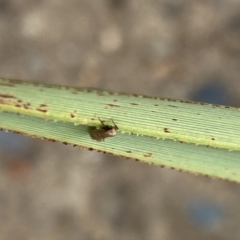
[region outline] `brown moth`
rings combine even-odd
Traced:
[[[100,128],[93,127],[89,128],[89,133],[92,139],[98,141],[103,141],[108,137],[112,137],[116,135],[117,133],[118,128],[116,124],[115,124],[113,120],[112,121],[114,125],[114,127],[106,125],[105,125],[103,121],[98,118],[102,125],[102,127]]]

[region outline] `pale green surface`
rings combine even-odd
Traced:
[[[191,144],[182,143],[171,140],[162,140],[146,136],[140,136],[118,133],[115,137],[106,139],[105,142],[98,142],[90,139],[87,126],[81,125],[75,126],[71,123],[64,123],[60,122],[46,121],[40,118],[16,115],[15,113],[10,113],[0,112],[0,119],[1,127],[10,130],[25,133],[31,133],[31,135],[42,138],[51,138],[61,142],[79,145],[87,148],[91,148],[113,154],[140,160],[145,162],[168,167],[172,167],[186,171],[195,173],[199,173],[230,180],[240,182],[240,151],[230,151],[223,149],[215,149],[202,146],[198,146]]]
[[[109,125],[113,124],[110,119],[114,119],[114,121],[122,132],[128,132],[162,138],[165,138],[228,149],[233,150],[240,150],[240,123],[240,109],[208,104],[192,103],[183,102],[176,100],[154,98],[121,94],[104,91],[91,90],[82,88],[72,88],[60,86],[37,84],[15,80],[0,79],[0,109],[5,111],[16,112],[27,115],[35,116],[43,118],[94,126],[100,125],[98,117],[104,120],[107,120]],[[46,104],[46,106],[41,106],[41,104]]]

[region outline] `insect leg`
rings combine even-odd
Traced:
[[[118,127],[115,123],[113,119],[112,120],[112,121],[114,125],[116,130],[118,130]]]
[[[103,121],[98,117],[99,120],[103,126],[107,126],[103,123],[105,122]]]

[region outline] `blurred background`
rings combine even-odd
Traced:
[[[240,107],[240,1],[235,0],[88,0],[0,0],[0,77],[23,79],[75,86],[99,88],[116,91],[194,100]],[[240,239],[240,185],[232,183],[175,171],[72,147],[8,133],[0,132],[0,240],[43,240],[116,240],[160,240]]]

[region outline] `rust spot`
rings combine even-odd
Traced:
[[[120,105],[112,104],[105,104],[111,107],[120,107]]]
[[[126,151],[126,153],[133,153],[130,151]]]
[[[160,106],[158,104],[154,104],[154,106]]]
[[[67,142],[63,142],[64,145],[68,145],[68,143]]]
[[[177,119],[172,119],[173,121],[177,121]]]
[[[0,97],[5,98],[11,98],[15,99],[17,98],[12,95],[8,94],[0,94]]]
[[[25,109],[29,109],[29,106],[27,104],[23,104],[23,106]]]
[[[15,107],[20,107],[18,108],[23,107],[19,104],[16,104]]]
[[[211,138],[211,140],[215,140],[215,138]]]
[[[153,110],[152,110],[151,112],[158,112]]]
[[[164,132],[167,133],[171,133],[168,128],[164,128]]]
[[[117,102],[117,100],[115,99],[112,101]]]
[[[170,107],[176,107],[177,109],[177,106],[173,105],[167,105]]]
[[[18,99],[17,101],[18,103],[22,103],[22,100]]]
[[[38,108],[35,110],[45,113],[47,112],[47,109],[42,109],[47,107],[47,104],[40,104]]]
[[[148,153],[143,155],[145,157],[151,157],[152,155],[152,153]]]
[[[75,115],[72,113],[70,114],[71,118],[75,118]]]
[[[42,109],[37,108],[36,110],[41,112],[46,113],[47,111],[48,110]]]
[[[196,104],[195,103],[195,102],[183,100],[179,100],[179,102],[184,103]],[[177,100],[174,101],[177,102]]]
[[[47,107],[47,104],[40,104],[40,108],[45,107]]]
[[[134,103],[129,103],[132,105],[138,105],[140,104]]]
[[[95,150],[92,148],[87,149],[90,151],[91,151]]]

